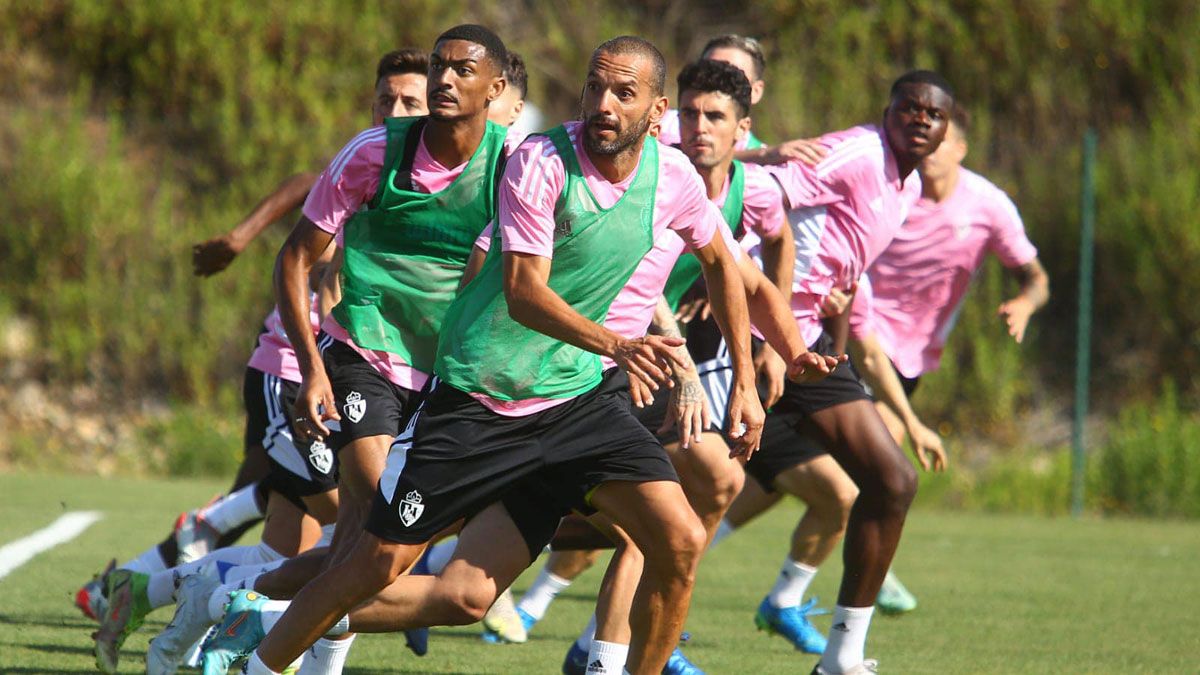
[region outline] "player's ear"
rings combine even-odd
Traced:
[[[659,96],[652,104],[650,111],[650,119],[651,125],[660,123],[669,107],[669,99],[665,96]]]
[[[752,105],[757,104],[762,98],[765,92],[766,82],[761,79],[756,79],[751,85],[751,101]]]
[[[747,137],[752,127],[752,118],[748,115],[738,121],[736,133],[736,139],[740,141]]]
[[[491,86],[489,87],[488,98],[489,103],[499,98],[503,93],[507,86],[507,82],[502,73],[501,75],[493,80]]]

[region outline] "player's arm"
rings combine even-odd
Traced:
[[[748,458],[758,449],[765,415],[755,389],[753,365],[750,353],[750,339],[749,320],[745,291],[738,264],[722,236],[712,236],[708,243],[700,247],[693,246],[693,253],[700,262],[708,291],[713,314],[729,349],[734,372],[729,402],[730,437],[732,441],[731,456]],[[706,205],[715,213],[716,207],[706,200]]]
[[[683,448],[688,448],[693,440],[700,442],[702,432],[709,427],[711,412],[696,367],[685,346],[680,346],[675,349],[683,365],[673,369],[674,386],[671,391],[668,409],[662,426],[658,431],[661,435],[674,427],[678,428],[680,441]],[[650,333],[671,338],[683,339],[678,323],[665,297],[660,295],[650,327]]]
[[[1039,260],[1035,257],[1027,263],[1010,269],[1012,274],[1020,284],[1020,291],[1017,296],[1001,304],[997,313],[1005,319],[1009,333],[1018,343],[1022,343],[1031,315],[1045,305],[1049,298],[1049,280],[1048,275]]]
[[[343,250],[336,246],[332,258],[324,268],[317,286],[318,304],[318,317],[323,321],[341,300],[340,273],[344,258]]]
[[[738,264],[740,273],[746,293],[749,316],[753,323],[762,333],[766,341],[764,349],[770,348],[772,352],[784,365],[785,375],[798,382],[818,380],[828,375],[837,364],[846,360],[846,356],[825,356],[809,351],[803,341],[787,301],[777,288],[754,264],[748,256],[743,256]]]
[[[504,292],[510,318],[526,327],[585,350],[611,358],[635,380],[649,390],[658,390],[660,383],[669,386],[672,367],[684,367],[673,349],[684,344],[681,339],[652,336],[629,340],[581,315],[548,286],[552,259],[535,254],[505,251],[503,255],[504,273]],[[638,400],[637,389],[633,389],[636,404],[643,405],[644,401]]]
[[[828,150],[819,143],[819,139],[795,139],[773,146],[764,146],[751,150],[741,150],[735,153],[735,158],[744,162],[758,164],[780,164],[793,159],[797,159],[814,166],[828,154]]]
[[[223,270],[269,225],[301,206],[317,179],[317,173],[300,173],[290,177],[278,185],[273,192],[258,203],[251,212],[228,233],[193,246],[193,259],[194,273],[198,276],[210,276]]]
[[[333,399],[332,389],[326,374],[318,351],[309,316],[311,312],[309,278],[310,273],[333,238],[332,234],[318,227],[306,216],[302,216],[283,245],[277,257],[274,271],[274,285],[281,321],[296,354],[303,381],[297,396],[293,426],[307,435],[325,437],[331,432],[322,422],[329,419],[339,419]]]
[[[895,369],[873,333],[868,333],[850,342],[855,361],[863,366],[863,374],[876,397],[897,415],[903,423],[913,445],[913,451],[924,470],[943,471],[946,466],[946,454],[941,440],[937,434],[923,424],[913,410]]]

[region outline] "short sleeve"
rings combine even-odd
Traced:
[[[554,238],[554,206],[566,180],[562,162],[549,139],[538,135],[526,140],[508,162],[500,184],[498,221],[504,251],[529,254],[549,258],[553,258]]]
[[[1021,218],[1015,205],[1008,196],[997,188],[989,201],[987,212],[990,222],[989,250],[993,252],[1006,267],[1016,267],[1029,263],[1037,256],[1037,249],[1028,238]]]
[[[690,248],[697,249],[707,245],[719,229],[728,229],[719,208],[708,198],[700,176],[688,163],[685,171],[667,157],[663,157],[662,184],[677,186],[672,191],[672,199],[669,207],[672,211],[667,225],[678,234]],[[659,195],[663,194],[660,188]]]
[[[495,219],[487,224],[474,243],[474,247],[481,249],[485,253],[490,250],[491,242],[496,222]]]
[[[753,232],[763,239],[772,239],[779,233],[786,218],[783,206],[783,198],[779,184],[762,168],[756,165],[744,164],[745,178],[743,201],[743,224],[747,230]]]
[[[361,132],[344,147],[322,173],[310,191],[303,207],[303,214],[320,229],[334,235],[339,234],[346,221],[365,204],[369,202],[377,192],[387,144],[387,132],[385,127],[379,126]]]

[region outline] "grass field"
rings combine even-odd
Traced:
[[[1196,523],[1123,520],[1072,520],[942,512],[917,508],[911,516],[896,569],[922,603],[916,612],[900,618],[876,617],[868,644],[868,654],[880,658],[883,673],[1200,673],[1200,527]],[[0,673],[94,673],[89,635],[94,626],[71,606],[72,592],[111,556],[127,558],[159,538],[178,511],[196,505],[222,488],[219,483],[118,480],[33,475],[4,475],[0,477],[0,546],[46,526],[65,510],[100,509],[106,517],[76,539],[38,556],[0,582]],[[788,503],[720,545],[703,564],[688,627],[693,636],[686,653],[710,673],[808,673],[816,659],[794,652],[783,640],[756,632],[750,617],[772,581],[801,506]],[[593,568],[562,595],[524,645],[494,646],[479,641],[477,628],[435,629],[428,657],[411,656],[399,636],[364,636],[355,644],[346,673],[556,673],[567,647],[587,618],[601,571]],[[161,610],[124,646],[121,672],[143,672],[146,643],[169,618],[169,610]],[[833,602],[841,563],[831,560],[813,584],[825,607]],[[828,629],[828,617],[820,617],[817,626]],[[526,576],[515,585],[522,590],[531,578]]]

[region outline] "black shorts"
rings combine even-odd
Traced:
[[[658,433],[666,418],[671,394],[670,390],[664,388],[655,393],[654,401],[651,405],[641,408],[631,406],[631,410],[634,416],[648,431],[656,436],[662,444],[674,443],[679,441],[679,429],[674,427],[662,435]],[[723,419],[724,413],[723,408],[719,414],[712,406],[712,399],[710,397],[710,423],[705,432],[720,433],[721,429],[717,424],[718,418]]]
[[[598,485],[615,480],[642,482],[678,479],[662,445],[632,415],[625,374],[612,368],[595,389],[558,406],[523,417],[507,417],[496,414],[469,395],[446,384],[437,385],[425,399],[390,453],[366,529],[381,538],[400,543],[421,544],[460,518],[470,517],[492,504],[503,500],[535,558],[549,540],[561,517],[572,509],[590,511],[589,495]]]
[[[415,392],[395,385],[346,344],[322,332],[318,337],[318,342],[341,420],[325,423],[332,431],[328,443],[336,453],[351,442],[360,438],[380,435],[395,438],[400,434],[405,416]]]
[[[825,442],[810,421],[811,414],[835,405],[860,400],[870,400],[870,395],[852,364],[848,362],[838,365],[829,376],[818,382],[798,384],[786,381],[783,395],[767,415],[760,449],[745,465],[746,472],[757,480],[767,492],[774,491],[773,482],[780,473],[827,453]],[[832,338],[823,333],[809,349],[827,355],[833,355]]]
[[[243,396],[247,419],[246,428],[246,443],[263,447],[266,451],[271,467],[264,485],[304,509],[302,498],[336,489],[338,476],[336,459],[325,443],[318,441],[312,443],[296,442],[291,428],[292,411],[299,385],[248,366],[244,378]]]

